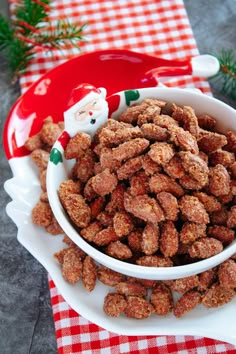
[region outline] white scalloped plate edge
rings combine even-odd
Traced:
[[[90,321],[112,332],[122,335],[184,335],[205,336],[227,342],[236,345],[236,323],[235,318],[236,298],[230,303],[221,308],[215,309],[206,309],[201,305],[183,318],[177,320],[172,314],[163,318],[153,315],[147,319],[139,321],[122,316],[118,318],[111,318],[105,315],[103,311],[103,301],[104,297],[112,288],[107,287],[98,281],[95,290],[89,294],[80,283],[73,285],[68,284],[61,275],[60,266],[52,255],[65,246],[62,241],[62,236],[52,236],[48,234],[42,229],[32,224],[31,219],[31,210],[38,199],[40,192],[40,188],[36,170],[31,161],[30,157],[23,157],[21,158],[14,158],[9,161],[14,177],[5,182],[4,187],[12,200],[6,207],[6,212],[18,228],[17,237],[19,241],[45,268],[49,273],[59,291],[67,303],[78,313]]]

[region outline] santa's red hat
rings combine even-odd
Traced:
[[[68,110],[76,104],[80,103],[81,101],[81,105],[85,104],[89,101],[90,97],[94,97],[103,95],[103,91],[101,89],[97,88],[92,85],[88,83],[83,83],[74,88],[72,92],[69,100],[66,107],[66,111]]]

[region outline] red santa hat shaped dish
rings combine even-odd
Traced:
[[[97,129],[107,121],[108,117],[108,104],[106,100],[106,88],[97,88],[92,85],[88,83],[82,83],[73,89],[65,111],[64,113],[65,129],[71,137],[75,135],[78,131],[85,132],[93,137]]]

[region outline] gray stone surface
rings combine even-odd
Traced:
[[[51,306],[46,272],[43,268],[16,240],[16,227],[6,215],[5,208],[10,199],[3,190],[3,182],[11,177],[11,171],[5,158],[1,139],[0,160],[0,258],[0,353],[7,354],[23,354],[27,353],[44,354],[57,353]],[[200,0],[196,1],[190,0],[184,0],[199,49],[201,53],[218,53],[221,48],[233,48],[236,57],[236,0],[221,0]],[[7,76],[2,67],[2,60],[0,58],[0,126],[1,136],[6,117],[11,106],[19,95],[19,89],[17,85],[13,86],[9,83]],[[236,108],[236,103],[220,93],[218,85],[211,79],[212,88],[215,96]],[[7,0],[0,0],[0,12],[7,14]]]

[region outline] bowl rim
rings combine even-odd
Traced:
[[[176,279],[200,273],[206,270],[218,265],[236,253],[236,238],[231,244],[227,246],[219,253],[206,259],[201,260],[197,262],[185,265],[169,267],[150,267],[133,264],[113,258],[98,250],[87,242],[71,224],[59,199],[57,191],[53,186],[55,186],[55,166],[50,160],[47,167],[47,173],[46,180],[49,202],[52,209],[53,213],[63,230],[79,247],[96,261],[109,268],[124,274],[140,278],[158,280]],[[185,96],[184,101],[188,101],[188,98],[200,97],[203,101],[216,104],[230,114],[235,115],[235,121],[236,119],[236,110],[215,98],[197,93],[188,91],[184,89],[174,88],[164,88],[155,87],[151,88],[146,88],[136,89],[141,93],[140,98],[135,102],[138,102],[148,97],[153,97],[157,93],[160,95],[171,92],[173,95],[180,94]],[[57,148],[63,156],[64,149],[57,139],[52,149]],[[123,96],[127,90],[112,94],[112,95],[107,98],[108,102],[110,97],[117,95]],[[121,106],[125,102],[121,100]],[[114,114],[110,117],[113,118]]]

